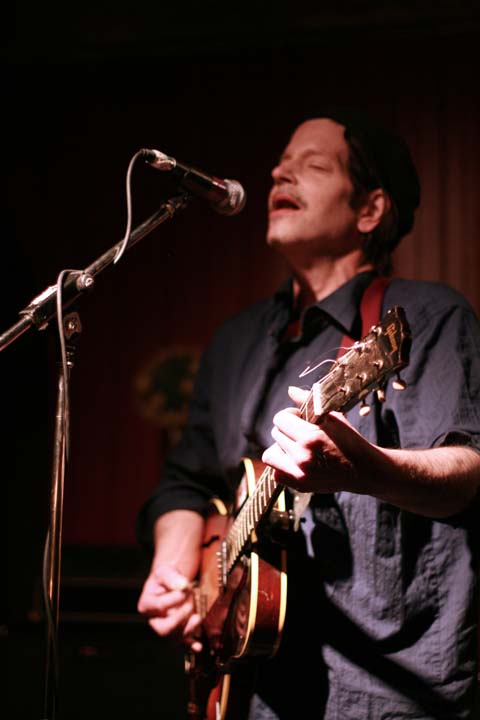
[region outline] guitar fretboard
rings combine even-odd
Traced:
[[[257,527],[260,520],[275,501],[284,487],[275,482],[275,470],[268,466],[261,475],[258,480],[253,493],[248,497],[236,518],[226,537],[226,559],[227,573],[231,569],[244,548],[251,534]]]
[[[244,548],[252,532],[257,528],[260,521],[276,500],[284,487],[275,481],[275,470],[268,466],[259,478],[252,494],[248,497],[226,537],[227,567],[228,573]],[[301,418],[314,423],[316,417],[313,406],[313,395],[311,391],[300,410]]]

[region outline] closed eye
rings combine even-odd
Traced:
[[[329,168],[327,166],[316,163],[309,163],[308,166],[310,169],[328,172],[329,170]]]

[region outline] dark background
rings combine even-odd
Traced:
[[[19,4],[9,49],[9,75],[13,90],[3,111],[10,127],[6,137],[13,161],[9,181],[2,331],[16,321],[18,311],[55,279],[62,268],[84,268],[122,237],[126,224],[125,175],[130,158],[140,147],[154,147],[216,175],[240,180],[249,195],[245,210],[237,217],[223,218],[200,200],[155,231],[95,280],[95,288],[76,305],[84,325],[71,381],[72,447],[65,487],[60,643],[62,664],[61,717],[181,718],[185,688],[180,655],[135,617],[135,603],[149,560],[136,544],[133,525],[138,508],[155,484],[172,438],[161,421],[144,416],[135,383],[156,356],[182,347],[197,353],[223,318],[274,290],[286,274],[282,261],[264,246],[269,172],[298,116],[326,100],[362,107],[407,137],[419,167],[424,194],[415,232],[403,242],[396,259],[397,272],[409,277],[450,282],[480,310],[478,219],[479,152],[476,65],[479,31],[478,3],[470,2],[336,2],[335,7],[319,2],[180,3]],[[12,718],[40,717],[43,682],[43,615],[40,597],[41,555],[48,519],[56,380],[56,339],[54,325],[42,333],[31,330],[2,352],[5,404],[4,458],[14,455],[13,472],[7,472],[9,499],[9,613],[12,656]],[[132,173],[134,225],[149,216],[176,189],[167,178],[140,163]]]

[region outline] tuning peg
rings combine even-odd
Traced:
[[[385,392],[386,391],[382,388],[378,388],[376,391],[376,393],[378,401],[382,403],[385,402],[386,397]]]
[[[370,404],[369,406],[363,398],[361,406],[359,410],[359,414],[363,417],[368,415],[369,414],[371,409]]]
[[[395,380],[393,380],[392,385],[395,390],[401,391],[405,390],[407,386],[406,382],[401,378],[399,373],[398,372]]]

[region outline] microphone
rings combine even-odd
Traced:
[[[180,179],[180,184],[193,193],[208,200],[217,212],[224,215],[233,215],[239,213],[244,207],[246,200],[246,193],[241,184],[236,180],[220,179],[205,173],[195,168],[185,165],[155,149],[143,149],[139,151],[147,163],[158,170],[171,172]]]

